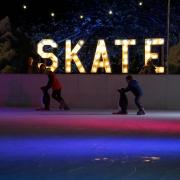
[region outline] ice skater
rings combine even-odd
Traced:
[[[143,93],[142,89],[139,84],[138,81],[134,80],[132,76],[130,75],[129,74],[126,78],[126,80],[128,84],[127,89],[126,87],[124,91],[127,92],[131,91],[134,94],[135,98],[135,103],[138,108],[137,116],[138,115],[145,115],[145,111],[143,105],[142,107],[141,100],[140,102],[142,95],[143,97]]]
[[[54,98],[58,103],[59,101],[60,106],[59,104],[59,109],[69,110],[70,109],[66,103],[65,102],[61,95],[62,87],[61,83],[60,82],[57,78],[55,74],[56,73],[54,73],[51,71],[49,71],[48,74],[48,82],[46,86],[42,87],[42,88],[47,90],[51,88],[52,88],[52,98]]]
[[[128,101],[127,97],[125,93],[125,89],[123,88],[119,89],[118,90],[119,94],[120,92],[119,105],[120,109],[121,108],[118,112],[114,112],[113,114],[117,114],[126,115],[127,113]]]

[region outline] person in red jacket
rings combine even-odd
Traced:
[[[44,88],[48,90],[48,89],[52,88],[52,97],[57,101],[60,103],[59,109],[60,107],[60,109],[69,110],[69,108],[67,104],[65,102],[61,95],[62,85],[58,79],[57,78],[54,72],[50,71],[48,73],[48,82],[46,86]]]

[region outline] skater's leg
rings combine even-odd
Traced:
[[[60,103],[60,109],[63,108],[65,110],[69,110],[69,108],[65,102],[61,95],[61,90],[55,90],[54,92],[53,90],[52,96],[54,99]]]
[[[138,115],[144,115],[145,114],[144,107],[142,105],[140,99],[141,101],[141,96],[136,96],[135,99],[135,103],[138,108],[137,116]]]
[[[57,99],[59,100],[60,104],[62,107],[63,108],[65,109],[63,110],[69,110],[69,108],[65,101],[62,97],[61,94],[61,90],[59,90],[57,94]]]
[[[143,108],[143,106],[142,106],[140,101],[141,97],[142,96],[136,96],[135,99],[135,103],[139,110],[142,110]]]
[[[56,94],[58,94],[57,90],[53,90],[52,94],[52,98],[59,102],[61,101],[58,99],[58,95]]]

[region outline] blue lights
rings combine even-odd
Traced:
[[[151,155],[155,156],[159,156],[163,155],[168,156],[173,156],[180,157],[180,139],[172,139],[150,138],[129,138],[93,137],[86,138],[78,137],[52,137],[44,138],[46,137],[39,138],[41,137],[31,138],[17,138],[19,137],[11,138],[4,138],[0,137],[0,160],[11,158],[16,158],[19,160],[22,158],[28,158],[41,156],[43,154],[50,157],[54,157],[63,158],[67,156],[74,158],[80,157],[83,158],[106,156],[112,157],[117,155],[121,157],[124,153],[128,155],[134,156],[138,155],[139,156],[147,156]]]

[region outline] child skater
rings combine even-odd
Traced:
[[[128,85],[125,89],[125,92],[127,92],[131,91],[133,94],[135,98],[134,100],[136,105],[138,109],[137,115],[144,115],[146,114],[144,108],[141,103],[141,98],[143,95],[143,91],[141,87],[138,82],[139,81],[134,80],[132,76],[130,75],[129,74],[126,78],[126,80]]]
[[[59,109],[70,110],[70,109],[66,103],[65,102],[61,95],[62,87],[61,83],[60,82],[56,76],[54,72],[50,71],[48,73],[48,82],[46,86],[42,88],[48,89],[47,90],[51,88],[52,88],[52,98],[54,98],[58,103],[59,101]]]

